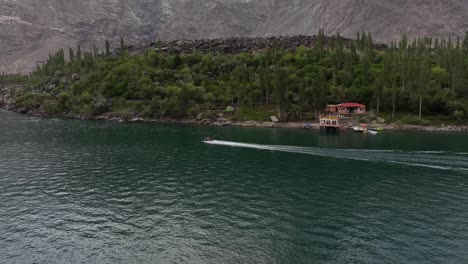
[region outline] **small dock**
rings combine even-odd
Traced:
[[[320,128],[326,131],[339,131],[340,127],[340,116],[339,114],[335,114],[328,113],[324,114],[321,114],[320,117]]]

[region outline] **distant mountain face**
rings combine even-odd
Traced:
[[[127,43],[149,42],[159,37],[166,40],[181,39],[217,38],[235,36],[268,36],[279,35],[316,34],[319,28],[323,28],[327,34],[339,33],[347,37],[354,37],[358,31],[371,31],[377,41],[386,42],[398,38],[403,34],[413,37],[428,35],[433,37],[462,36],[468,29],[468,1],[464,0],[39,0],[0,0],[0,71],[15,72],[30,72],[38,61],[44,60],[49,52],[62,48],[74,47],[79,43],[84,49],[95,43],[102,48],[106,38],[117,47],[121,34]]]

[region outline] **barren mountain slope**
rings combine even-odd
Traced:
[[[29,0],[0,0],[0,71],[19,71],[26,72],[31,70],[38,60],[43,60],[50,51],[54,51],[61,47],[67,48],[79,44],[86,48],[95,43],[103,46],[104,39],[108,39],[117,43],[121,33],[125,39],[135,42],[143,42],[153,40],[163,23],[162,6],[160,0],[152,1],[138,0],[134,1],[116,0],[49,0],[45,1]]]
[[[464,0],[105,0],[0,0],[0,71],[14,71],[29,72],[37,62],[46,58],[48,53],[62,47],[67,48],[79,44],[86,48],[95,43],[102,48],[105,38],[116,44],[121,34],[128,43],[148,42],[155,39],[158,35],[163,39],[213,38],[235,36],[267,36],[276,35],[315,34],[319,28],[324,28],[327,34],[333,34],[338,32],[347,37],[354,37],[357,31],[371,31],[379,42],[387,42],[405,34],[411,37],[426,35],[437,37],[461,35],[468,30],[468,1]]]

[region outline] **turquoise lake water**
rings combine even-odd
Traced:
[[[33,118],[0,110],[0,263],[468,263],[468,135],[407,132],[384,132],[376,136],[348,133],[329,135],[309,130],[234,128],[149,124],[136,124]],[[213,136],[218,140],[206,145],[200,141],[207,136]]]

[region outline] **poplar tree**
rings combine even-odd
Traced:
[[[121,51],[124,51],[125,49],[125,44],[122,36],[120,36],[120,47]]]
[[[99,51],[95,44],[94,43],[92,47],[93,53],[94,58],[97,58],[99,55]]]
[[[106,56],[109,56],[110,54],[110,44],[108,40],[105,41]]]
[[[75,55],[73,49],[74,48],[69,48],[69,58],[70,62],[73,62],[75,59]]]
[[[77,60],[81,60],[82,58],[82,53],[80,45],[77,45],[77,55],[76,53]]]

